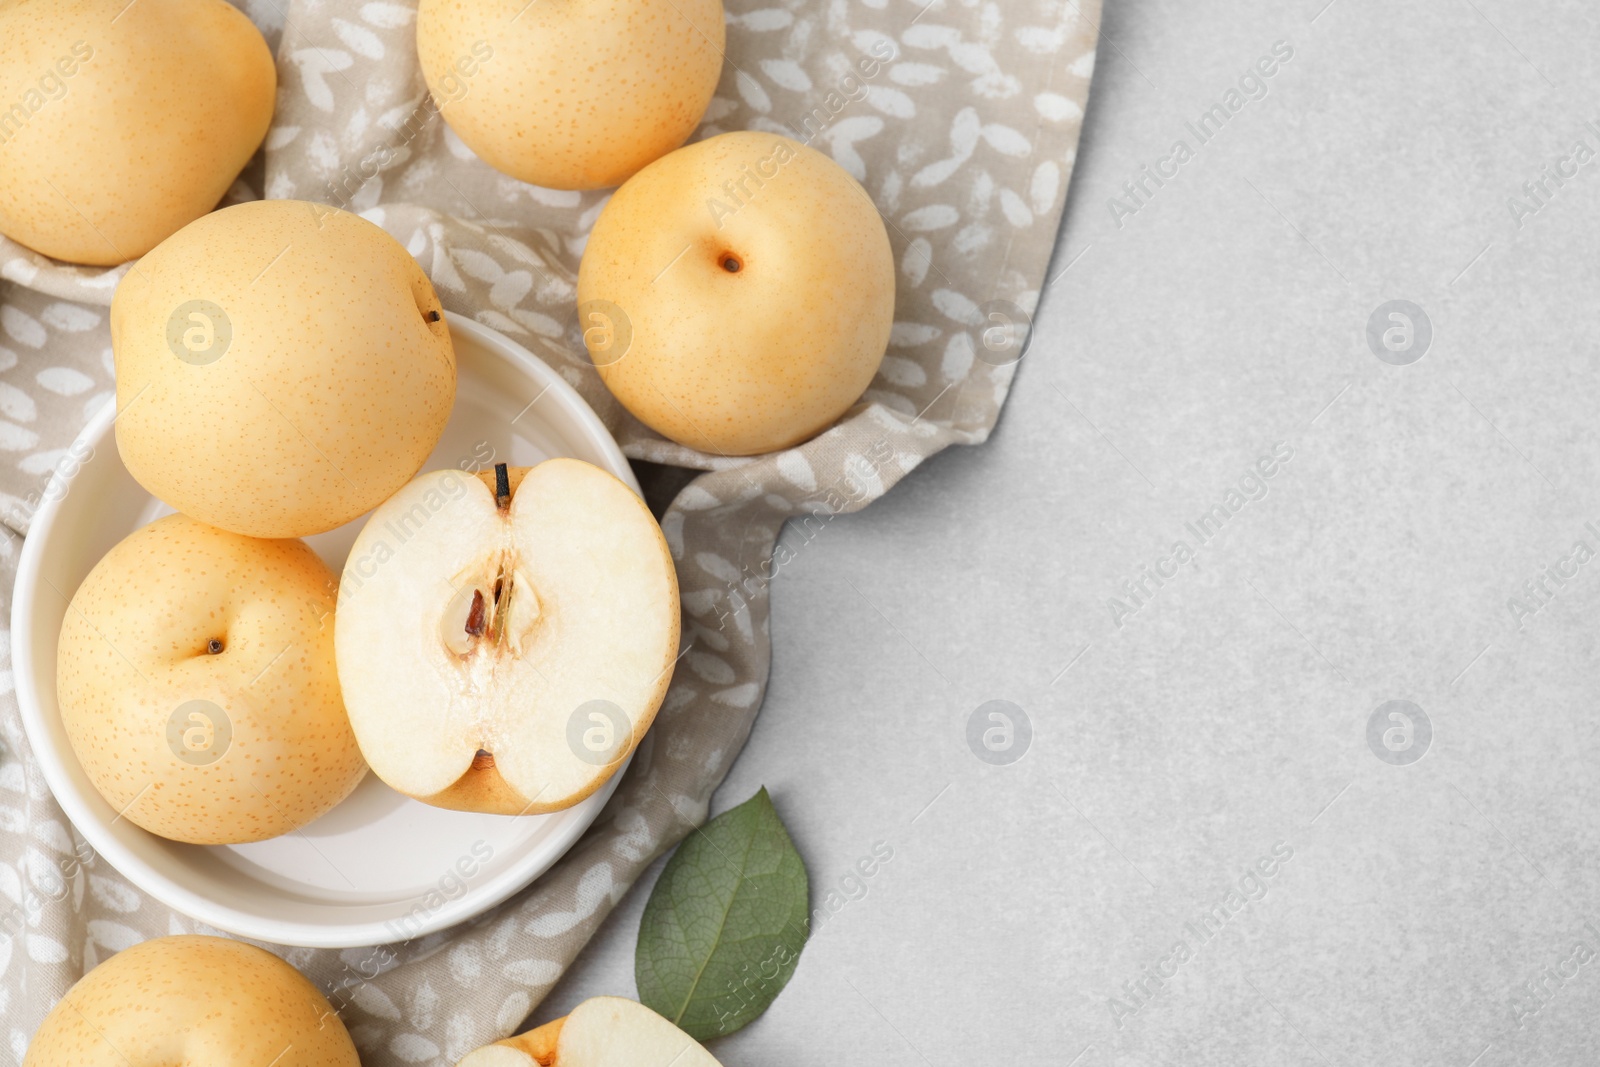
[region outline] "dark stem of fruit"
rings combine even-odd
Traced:
[[[439,311],[435,310],[432,310],[427,313],[426,317],[427,321],[431,323],[440,321],[441,315]]]
[[[730,273],[736,273],[740,271],[742,267],[742,263],[736,256],[729,254],[723,258],[722,263],[723,268]]]
[[[224,643],[219,639],[214,638],[209,640],[207,647],[207,652],[212,655],[219,654],[224,651]]]
[[[494,766],[494,758],[491,753],[483,749],[479,749],[475,754],[472,766],[473,770],[486,770]]]
[[[504,463],[497,463],[495,467],[496,487],[496,504],[502,510],[506,510],[509,506],[511,494],[509,483],[508,465]]]
[[[479,636],[484,632],[486,621],[486,607],[484,598],[480,590],[474,590],[474,597],[469,612],[465,628],[468,635]]]

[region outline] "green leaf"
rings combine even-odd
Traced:
[[[808,933],[809,886],[804,865],[763,786],[753,798],[715,818],[681,844],[656,883],[643,914],[636,952],[636,980],[641,1001],[701,1042],[736,1031],[763,1013],[793,974]]]

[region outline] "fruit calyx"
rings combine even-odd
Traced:
[[[527,1050],[541,1067],[548,1067],[555,1063],[558,1041],[567,1017],[562,1017],[542,1025],[527,1035]]]

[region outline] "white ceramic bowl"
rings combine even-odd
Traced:
[[[109,405],[81,433],[75,455],[93,454],[70,480],[57,483],[37,511],[21,555],[12,611],[13,660],[22,720],[47,782],[67,815],[98,854],[148,894],[195,919],[240,936],[296,946],[349,947],[406,940],[468,919],[513,895],[550,867],[593,821],[618,783],[625,766],[602,789],[572,809],[551,815],[504,817],[442,810],[405,798],[371,775],[340,806],[299,832],[252,844],[208,847],[173,843],[123,820],[95,790],[71,749],[56,706],[55,664],[60,627],[72,594],[102,555],[131,531],[171,511],[136,484],[121,462],[112,434],[113,405]],[[639,486],[613,438],[581,396],[527,350],[480,324],[449,315],[458,362],[458,392],[451,420],[424,470],[500,462],[527,466],[558,455],[579,458],[608,470],[637,491]],[[366,516],[308,541],[337,573]]]

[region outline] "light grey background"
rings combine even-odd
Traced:
[[[1593,1063],[1600,1052],[1600,957],[1547,981],[1543,1007],[1523,985],[1600,945],[1596,811],[1599,559],[1584,565],[1535,612],[1518,619],[1507,603],[1581,541],[1600,552],[1600,432],[1595,415],[1600,158],[1589,162],[1519,225],[1507,201],[1581,141],[1600,153],[1600,13],[1590,4],[1494,0],[1234,2],[1108,0],[1089,119],[1052,275],[1002,423],[988,445],[944,453],[863,514],[786,535],[799,556],[774,583],[772,684],[750,743],[716,800],[721,811],[767,785],[808,863],[816,907],[881,840],[895,855],[812,938],[792,983],[761,1020],[713,1049],[727,1064],[1425,1064],[1446,1067]],[[1119,227],[1107,202],[1171,147],[1278,40],[1295,54],[1192,160]],[[544,1021],[595,993],[633,994],[633,939],[654,875],[642,881],[536,1019]],[[986,766],[966,746],[968,714],[995,697],[1025,708],[1036,737],[1016,765]],[[1413,300],[1432,321],[1431,348],[1409,367],[1380,363],[1366,342],[1368,316],[1391,299]],[[1384,763],[1367,747],[1368,716],[1389,699],[1413,700],[1432,721],[1432,746],[1411,766]],[[1187,529],[1281,441],[1294,455],[1203,547]],[[1275,846],[1293,854],[1204,946],[1187,930]],[[1182,539],[1198,554],[1119,627],[1107,602]],[[1110,1002],[1183,939],[1194,953],[1154,999],[1117,1025]]]

